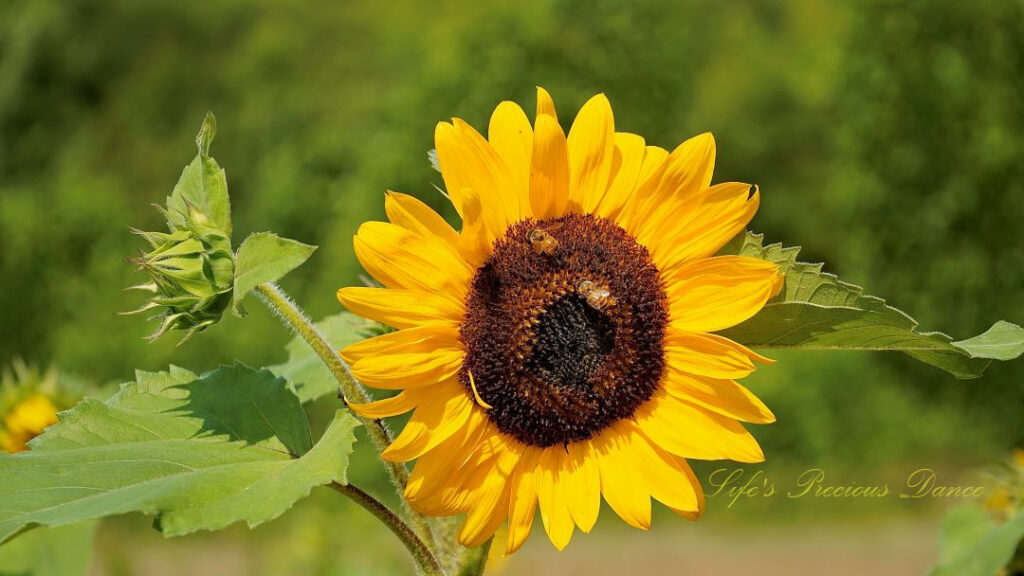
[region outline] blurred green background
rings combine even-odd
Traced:
[[[431,184],[441,180],[426,161],[435,123],[456,115],[483,129],[495,104],[509,98],[532,110],[535,84],[550,89],[564,119],[596,91],[611,98],[618,127],[667,148],[700,131],[714,131],[720,151],[716,179],[758,183],[764,198],[753,227],[773,241],[805,246],[803,255],[914,315],[925,328],[967,338],[1001,318],[1024,321],[1024,33],[1022,1],[686,1],[478,3],[467,0],[425,2],[167,1],[6,0],[0,7],[0,361],[18,356],[99,382],[128,378],[134,368],[159,369],[172,362],[200,371],[237,358],[255,366],[282,361],[286,334],[256,305],[246,320],[229,319],[179,349],[171,337],[147,346],[141,338],[156,327],[115,315],[142,302],[120,289],[141,280],[124,261],[145,246],[127,228],[159,229],[162,220],[150,204],[163,201],[194,151],[192,139],[206,109],[217,113],[220,130],[212,152],[228,172],[237,243],[248,233],[267,230],[321,246],[308,264],[287,278],[283,285],[316,317],[339,311],[335,289],[358,281],[350,240],[360,221],[382,218],[385,188],[413,193],[453,216]],[[913,470],[928,465],[952,481],[1024,442],[1024,374],[1020,362],[992,365],[983,380],[959,381],[903,355],[788,353],[748,381],[780,417],[777,424],[755,429],[769,460],[763,469],[784,483],[808,467],[820,467],[839,483],[899,483]],[[840,538],[853,559],[889,558],[890,566],[927,565],[935,520],[946,503],[930,501],[832,502],[774,499],[733,506],[714,501],[708,519],[693,527],[666,516],[652,535],[632,534],[609,522],[557,558],[540,536],[504,566],[509,573],[593,573],[621,566],[695,566],[731,541],[758,542],[765,555],[749,553],[762,574],[787,547],[767,545],[786,521],[790,545],[830,551],[829,544],[805,537],[849,517],[858,536]],[[269,527],[162,543],[141,518],[111,523],[100,531],[97,574],[367,574],[407,568],[398,546],[359,511],[321,493]],[[870,543],[906,520],[890,558]],[[378,472],[368,457],[354,471],[372,485]],[[375,546],[355,545],[355,535],[371,534]]]

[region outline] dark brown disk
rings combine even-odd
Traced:
[[[510,227],[475,275],[460,333],[467,352],[459,378],[470,391],[474,385],[481,399],[492,407],[486,412],[498,429],[527,444],[542,447],[588,439],[616,421],[629,417],[654,393],[664,368],[663,341],[667,319],[667,303],[658,272],[646,249],[615,223],[587,214],[574,214],[541,221],[526,219]]]

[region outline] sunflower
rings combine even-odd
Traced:
[[[63,396],[59,389],[56,371],[52,369],[44,373],[16,359],[11,366],[11,371],[5,368],[0,375],[0,452],[15,453],[27,450],[27,443],[40,434],[49,426],[58,421],[56,401],[66,407]]]
[[[389,417],[412,411],[407,425],[382,456],[390,461],[416,461],[404,495],[417,510],[433,516],[466,514],[458,539],[468,548],[480,545],[508,520],[506,553],[515,552],[528,537],[538,506],[547,536],[559,550],[568,544],[576,527],[589,533],[598,516],[601,496],[628,525],[649,529],[652,497],[686,518],[697,520],[705,507],[702,490],[686,459],[763,461],[758,443],[739,422],[768,423],[775,417],[752,393],[735,381],[769,360],[715,333],[752,317],[782,286],[776,265],[753,258],[714,255],[749,223],[760,203],[756,187],[739,183],[711,184],[716,145],[710,133],[694,137],[671,152],[649,145],[636,134],[616,132],[609,100],[598,94],[581,108],[566,137],[549,93],[539,88],[534,124],[516,104],[503,101],[492,114],[486,139],[460,118],[436,125],[436,151],[447,192],[463,223],[459,232],[426,205],[409,195],[387,192],[384,205],[390,222],[364,222],[353,241],[362,266],[385,287],[343,287],[338,298],[352,312],[398,329],[343,349],[354,375],[370,387],[401,391],[391,398],[351,407],[369,418]]]

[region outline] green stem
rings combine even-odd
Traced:
[[[284,291],[274,283],[265,283],[257,286],[255,290],[267,306],[281,319],[284,324],[304,339],[321,359],[337,381],[346,402],[366,403],[372,400],[363,387],[354,377],[348,365],[304,313]],[[417,534],[433,550],[437,549],[430,526],[424,517],[411,508],[403,496],[404,489],[408,482],[409,472],[404,463],[384,461],[385,466],[399,494],[405,513],[410,519]],[[383,421],[357,415],[364,425],[379,454],[390,445],[393,439],[390,432]]]
[[[489,552],[493,541],[493,537],[486,541],[483,545],[473,549],[468,549],[462,554],[456,576],[481,576],[484,572],[489,556]]]
[[[421,574],[432,576],[443,576],[443,572],[430,550],[409,526],[386,506],[370,495],[353,485],[334,482],[330,484],[331,488],[349,498],[371,513],[389,528],[402,542],[411,553]]]

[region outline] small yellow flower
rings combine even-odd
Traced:
[[[11,411],[2,418],[4,428],[0,433],[0,449],[8,453],[16,453],[27,449],[26,443],[43,432],[48,426],[57,423],[57,410],[49,398],[41,394],[35,394],[28,397],[15,406]]]
[[[568,544],[576,527],[588,533],[597,521],[601,498],[629,525],[649,529],[652,497],[686,518],[697,519],[705,508],[703,492],[686,458],[762,462],[762,449],[740,422],[767,423],[775,420],[769,409],[737,381],[767,359],[715,333],[752,317],[782,287],[777,265],[753,258],[714,255],[749,223],[760,203],[757,188],[740,182],[711,185],[716,145],[710,133],[694,137],[671,151],[649,145],[638,135],[616,131],[609,101],[601,94],[584,104],[566,136],[547,92],[540,88],[534,123],[515,103],[503,102],[494,110],[486,139],[461,119],[437,125],[434,142],[447,191],[463,223],[457,232],[425,204],[409,196],[388,192],[384,204],[390,223],[363,223],[353,243],[360,262],[385,288],[343,288],[338,297],[350,311],[399,329],[343,349],[355,375],[371,387],[403,390],[394,397],[352,408],[373,419],[413,411],[407,426],[382,456],[393,461],[417,460],[404,495],[417,510],[433,516],[467,514],[458,539],[469,548],[479,546],[508,521],[505,551],[511,554],[527,540],[537,507],[550,540],[561,550]]]

